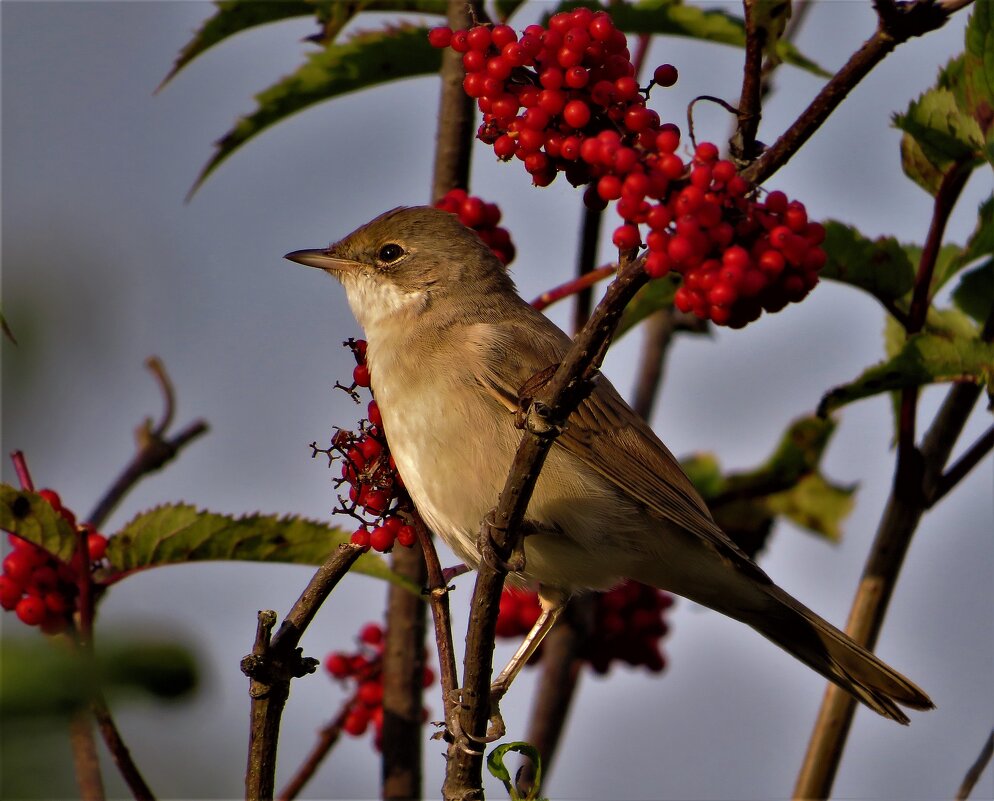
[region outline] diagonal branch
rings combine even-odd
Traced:
[[[640,261],[629,251],[622,260],[619,273],[550,380],[539,392],[527,411],[526,429],[497,505],[481,526],[481,541],[489,543],[497,559],[481,561],[472,601],[472,613],[467,638],[459,728],[473,737],[482,737],[485,733],[490,711],[489,692],[492,670],[492,652],[500,597],[507,571],[507,559],[520,547],[521,527],[527,506],[546,456],[562,426],[588,393],[625,305],[648,279]],[[479,798],[482,790],[482,748],[458,740],[449,747],[447,773],[442,795],[447,799]]]
[[[846,64],[831,78],[792,125],[755,161],[741,173],[747,181],[758,184],[770,177],[794,155],[869,72],[899,45],[911,38],[942,27],[948,19],[960,6],[940,4],[931,0],[919,0],[898,4],[888,0],[879,0],[875,4],[879,20],[878,29],[850,58]]]

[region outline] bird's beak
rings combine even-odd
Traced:
[[[350,260],[333,257],[327,250],[315,249],[305,249],[291,252],[283,257],[289,260],[307,266],[313,267],[334,273],[346,272],[354,270],[356,263]]]

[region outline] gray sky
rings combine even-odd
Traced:
[[[159,397],[141,364],[152,352],[162,357],[179,391],[178,423],[206,417],[213,432],[129,496],[107,533],[155,503],[183,500],[223,512],[267,511],[326,518],[334,502],[328,473],[306,445],[356,421],[359,410],[331,386],[351,373],[351,356],[337,343],[358,333],[339,286],[283,260],[282,253],[334,240],[389,207],[427,201],[438,81],[412,79],[317,106],[270,130],[224,164],[187,206],[182,200],[217,139],[261,90],[300,63],[312,22],[292,21],[241,35],[202,57],[156,97],[151,93],[211,6],[193,2],[9,2],[2,3],[2,157],[3,309],[21,344],[3,343],[3,450],[24,449],[38,485],[55,487],[79,513],[89,509],[132,453],[132,430],[144,416],[159,414]],[[682,602],[670,613],[669,668],[661,677],[616,668],[606,679],[586,677],[548,791],[556,798],[759,799],[788,797],[823,690],[823,680],[743,626]],[[994,719],[994,642],[991,629],[992,461],[988,460],[920,526],[877,651],[929,692],[940,707],[902,728],[860,709],[835,789],[839,799],[951,798]],[[153,789],[162,797],[235,797],[242,793],[248,703],[238,660],[251,648],[257,608],[287,609],[312,572],[307,567],[205,564],[150,570],[115,587],[101,609],[100,630],[158,632],[190,644],[201,658],[206,680],[195,700],[169,709],[143,704],[121,709],[119,724]],[[680,341],[673,351],[654,427],[675,452],[715,451],[726,467],[747,468],[764,459],[788,420],[813,409],[822,393],[881,357],[883,313],[866,295],[825,283],[804,303],[740,331]],[[872,233],[921,242],[928,226],[930,199],[900,174],[897,133],[886,126],[890,114],[933,83],[937,68],[961,48],[964,18],[900,48],[849,99],[794,161],[767,183],[805,201],[812,218],[839,218]],[[888,401],[878,398],[845,408],[825,465],[832,479],[862,486],[842,544],[834,547],[786,525],[778,529],[762,565],[779,583],[829,619],[842,625],[891,480]],[[519,252],[512,272],[526,298],[566,279],[572,271],[580,197],[563,181],[536,191],[520,168],[498,164],[482,145],[473,158],[473,191],[501,204]],[[704,92],[735,99],[742,55],[734,49],[666,39],[656,41],[648,64],[675,63],[681,82],[655,101],[663,117],[682,123],[687,100]],[[360,624],[380,617],[384,587],[356,576],[335,593],[304,641],[309,655],[350,648]],[[822,1],[815,6],[797,44],[831,70],[874,29],[869,3]],[[285,721],[280,764],[286,779],[340,699],[338,688],[322,675],[295,682]],[[311,798],[368,798],[378,794],[377,758],[367,741],[345,740],[308,790]],[[771,142],[818,89],[819,80],[787,67],[765,112],[760,137]],[[990,174],[974,176],[948,229],[951,241],[965,241]],[[524,738],[532,677],[527,672],[503,706],[511,738]],[[612,350],[606,372],[626,392],[640,341],[634,333]],[[721,141],[729,126],[723,112],[703,107],[695,118],[699,137]],[[461,644],[472,581],[463,577],[454,596],[457,644]],[[428,794],[442,783],[442,747],[425,744]],[[38,636],[3,614],[3,637]],[[38,797],[72,793],[71,784],[45,785],[39,773]],[[925,391],[921,419],[929,419],[944,390]],[[971,442],[990,421],[977,411],[962,441]],[[975,797],[994,796],[990,769]],[[538,2],[515,22],[521,28],[542,10]],[[3,480],[15,481],[5,456]],[[550,314],[564,324],[566,305]]]

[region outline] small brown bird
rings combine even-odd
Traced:
[[[480,564],[477,537],[484,515],[495,505],[523,433],[515,425],[519,389],[538,372],[562,360],[571,343],[567,335],[518,295],[509,275],[487,246],[452,214],[428,206],[390,210],[326,249],[295,251],[285,258],[327,271],[340,280],[368,341],[367,360],[388,443],[412,500],[427,524],[471,567]],[[708,509],[672,454],[602,375],[551,447],[526,513],[525,569],[514,579],[538,586],[544,616],[496,683],[502,691],[555,620],[567,598],[578,590],[607,589],[628,578],[677,594],[747,624],[877,712],[905,725],[909,720],[898,704],[918,710],[934,707],[922,690],[778,587],[714,522]]]

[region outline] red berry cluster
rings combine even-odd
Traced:
[[[797,201],[790,202],[782,191],[769,192],[763,201],[736,172],[733,163],[718,158],[718,149],[710,142],[698,145],[690,162],[688,178],[675,183],[667,197],[654,205],[647,204],[615,232],[615,243],[622,248],[639,241],[638,223],[648,224],[646,270],[654,279],[675,270],[684,278],[673,299],[679,310],[737,329],[757,319],[763,311],[778,312],[789,302],[800,302],[818,282],[818,274],[827,259],[820,245],[826,232],[819,223],[809,222],[804,205]]]
[[[80,560],[77,554],[69,564],[60,561],[43,549],[11,533],[8,539],[13,549],[3,560],[3,571],[0,575],[0,608],[15,612],[18,618],[27,625],[39,626],[45,634],[55,634],[64,630],[70,625],[76,606]],[[101,561],[106,553],[107,539],[87,526],[87,543],[92,566]],[[49,489],[43,489],[39,493],[70,525],[75,526],[76,520],[72,511],[64,507],[57,493]]]
[[[669,631],[663,614],[673,603],[672,597],[665,592],[634,582],[627,582],[609,591],[596,594],[593,629],[583,644],[579,656],[589,662],[597,673],[606,673],[613,659],[635,666],[643,666],[653,672],[660,672],[666,664],[659,647],[659,640]],[[496,632],[500,637],[519,637],[527,633],[535,623],[541,611],[536,593],[507,587],[502,594]]]
[[[486,202],[478,197],[469,195],[465,190],[456,188],[451,190],[434,205],[439,208],[457,215],[460,221],[466,226],[474,230],[485,244],[491,249],[499,260],[506,266],[514,259],[516,252],[508,230],[497,225],[501,218],[501,211],[496,204]]]
[[[342,730],[354,737],[363,736],[372,723],[375,733],[374,743],[377,749],[381,749],[383,717],[382,663],[384,644],[384,631],[379,625],[371,623],[363,627],[359,634],[359,650],[352,654],[337,652],[329,653],[324,662],[325,668],[332,677],[342,681],[354,681],[357,687],[350,699],[346,702],[341,720]],[[434,681],[434,675],[430,668],[425,667],[422,686],[429,687]],[[423,715],[427,720],[428,710],[424,709]]]
[[[536,185],[545,186],[561,171],[574,186],[589,184],[583,199],[589,207],[602,208],[613,202],[623,222],[614,232],[613,243],[623,251],[641,246],[644,229],[648,228],[646,270],[654,279],[675,270],[685,279],[675,305],[718,324],[740,327],[809,293],[826,258],[819,245],[824,234],[820,225],[808,223],[803,205],[775,192],[759,203],[759,192],[739,175],[733,162],[719,160],[717,146],[703,142],[688,161],[678,155],[681,131],[645,105],[652,86],[673,86],[678,76],[672,65],[659,65],[647,87],[639,86],[624,34],[616,28],[607,12],[581,8],[551,16],[547,27],[530,25],[520,38],[509,26],[476,26],[468,30],[432,29],[429,42],[462,53],[467,94],[477,99],[484,118],[478,135],[502,159],[520,158]]]
[[[330,459],[342,459],[341,477],[335,486],[349,485],[348,498],[341,498],[344,511],[360,520],[361,524],[351,537],[353,543],[382,552],[389,552],[396,543],[410,548],[417,540],[416,531],[396,514],[396,501],[404,486],[382,431],[382,420],[375,399],[368,403],[368,419],[360,421],[358,433],[341,429],[336,432],[328,449],[321,449],[312,444],[314,453],[326,453]],[[354,386],[346,389],[354,393],[356,386],[369,387],[369,372],[365,357],[366,341],[350,339],[344,344],[352,350],[357,362],[353,375]]]

